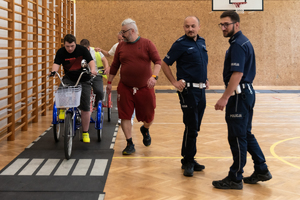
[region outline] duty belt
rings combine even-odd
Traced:
[[[205,83],[200,83],[202,82],[198,83],[186,83],[186,86],[189,87],[198,88],[202,89],[206,88],[206,87]]]
[[[242,91],[243,88],[244,90],[247,86],[252,95],[252,91],[250,86],[252,86],[252,83],[242,83],[238,85],[237,88],[236,88],[231,96],[233,96],[237,94],[240,94]]]

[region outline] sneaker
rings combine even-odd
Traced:
[[[151,138],[150,136],[149,129],[146,129],[143,125],[142,127],[141,125],[140,130],[143,136],[143,144],[146,146],[150,146],[151,142]]]
[[[272,177],[272,176],[270,172],[269,171],[265,173],[258,173],[254,171],[252,175],[248,177],[244,177],[243,179],[244,183],[251,184],[255,184],[259,181],[267,181],[273,178]]]
[[[121,119],[118,119],[118,125],[121,125]]]
[[[183,175],[186,176],[190,177],[193,176],[194,168],[194,164],[195,166],[194,162],[187,162],[185,165],[184,171]]]
[[[135,152],[134,144],[128,144],[124,150],[122,152],[123,155],[129,155]]]
[[[85,143],[90,143],[89,133],[85,132],[83,133],[82,134],[82,141]]]
[[[65,110],[64,109],[60,109],[59,115],[59,119],[62,120],[64,120],[65,116]]]
[[[212,184],[215,188],[220,189],[237,189],[239,190],[243,188],[243,184],[242,181],[238,182],[232,181],[228,176],[222,180],[217,181],[213,181]]]
[[[201,171],[206,168],[205,167],[204,165],[200,165],[195,159],[194,162],[194,171]],[[186,163],[182,163],[184,162],[183,159],[181,160],[182,164],[181,168],[184,169],[185,169]]]

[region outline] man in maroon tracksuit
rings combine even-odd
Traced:
[[[124,39],[124,42],[119,43],[115,53],[113,62],[111,66],[110,73],[107,84],[107,89],[108,95],[111,91],[112,87],[111,83],[121,65],[120,74],[120,81],[117,88],[118,96],[118,109],[119,117],[121,120],[121,126],[127,141],[127,147],[122,151],[123,155],[129,155],[135,152],[134,143],[133,145],[131,130],[132,126],[131,121],[131,117],[135,108],[137,120],[144,123],[140,130],[143,136],[143,142],[145,146],[149,146],[151,143],[151,138],[149,132],[149,128],[153,121],[154,117],[154,110],[156,106],[154,87],[158,78],[158,74],[161,68],[161,60],[155,45],[150,40],[139,37],[137,26],[135,21],[129,18],[122,22],[122,28],[121,32]],[[151,62],[154,62],[154,70],[151,69]]]

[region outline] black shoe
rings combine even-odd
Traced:
[[[194,168],[194,162],[188,162],[185,164],[184,173],[183,172],[184,176],[188,176],[189,177],[193,176]]]
[[[127,145],[126,147],[122,152],[123,155],[129,155],[135,152],[134,144],[130,144],[132,145]]]
[[[201,171],[206,168],[205,167],[204,165],[200,165],[195,159],[194,162],[194,171]],[[184,163],[182,162],[184,162],[183,159],[181,160],[182,164],[181,168],[184,169],[185,169],[186,164]]]
[[[146,146],[150,146],[151,142],[151,138],[150,136],[149,129],[148,129],[143,126],[142,127],[141,125],[140,130],[143,136],[143,144]]]
[[[227,177],[222,180],[217,181],[213,181],[212,184],[215,188],[222,189],[239,189],[239,190],[243,188],[243,184],[242,181],[238,182],[236,182],[232,181],[229,177]]]
[[[259,181],[267,181],[273,178],[272,177],[272,176],[270,172],[269,171],[265,173],[258,173],[254,171],[252,175],[248,177],[243,178],[244,183],[251,184],[255,184]]]

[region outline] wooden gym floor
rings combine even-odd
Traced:
[[[180,162],[180,153],[183,130],[182,114],[176,93],[156,93],[157,105],[154,123],[150,129],[152,140],[151,146],[145,147],[142,142],[142,136],[138,130],[143,123],[135,121],[133,128],[133,139],[136,149],[136,153],[129,156],[124,156],[120,153],[125,147],[125,136],[120,128],[115,145],[115,151],[104,192],[106,200],[120,200],[131,199],[154,200],[229,199],[300,199],[300,147],[300,93],[287,93],[265,92],[256,94],[256,103],[253,122],[253,131],[264,153],[273,178],[269,181],[251,185],[244,184],[243,190],[219,190],[212,187],[211,182],[225,177],[232,162],[231,154],[227,140],[227,130],[223,111],[214,111],[214,106],[222,93],[207,93],[207,105],[197,142],[198,153],[195,158],[198,162],[205,165],[206,169],[202,172],[194,172],[194,177],[184,177]],[[49,111],[47,116],[41,118],[38,124],[30,124],[28,130],[17,134],[15,141],[8,142],[0,141],[0,170],[5,166],[21,152],[46,129],[51,125],[51,115]],[[254,87],[258,90],[270,91],[274,89],[281,90],[299,90],[300,87]],[[249,156],[248,161],[244,169],[244,176],[252,175],[253,170],[253,163]]]

